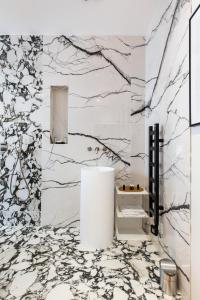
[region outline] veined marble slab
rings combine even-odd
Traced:
[[[155,247],[150,241],[138,242],[123,242],[114,240],[112,246],[105,250],[100,250],[92,252],[85,252],[80,250],[79,226],[70,225],[72,226],[64,228],[44,227],[24,228],[12,230],[10,229],[5,229],[1,232],[0,241],[1,245],[0,256],[0,299],[13,300],[31,299],[34,300],[65,300],[112,299],[117,300],[142,299],[155,300],[159,299],[162,295],[159,285],[159,262],[160,258]]]

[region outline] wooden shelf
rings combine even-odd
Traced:
[[[129,214],[124,214],[122,210],[119,209],[121,208],[117,205],[119,204],[116,205],[116,209],[117,217],[120,218],[149,218],[148,214],[146,213],[144,209],[141,208],[143,207],[139,208],[134,208],[134,205],[133,207],[135,211],[136,211],[140,210],[141,214],[138,214],[140,213],[133,215],[134,214],[127,215]],[[124,207],[126,207],[125,205]]]
[[[131,195],[137,196],[138,195],[139,196],[144,195],[148,195],[148,192],[145,190],[141,192],[128,192],[120,191],[118,186],[116,186],[116,193],[119,195],[128,195],[126,196]]]

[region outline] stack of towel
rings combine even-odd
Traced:
[[[129,205],[123,206],[125,205],[121,206],[120,207],[120,211],[124,216],[137,217],[145,217],[145,212],[143,208],[142,207],[138,207]]]

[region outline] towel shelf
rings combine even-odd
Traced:
[[[143,208],[147,206],[145,201],[148,201],[148,192],[145,190],[138,192],[134,191],[129,192],[121,191],[118,186],[116,186],[115,209],[115,229],[116,235],[118,240],[137,240],[135,241],[148,240],[150,236],[145,232],[144,223],[150,222],[146,220],[149,219],[149,212]]]

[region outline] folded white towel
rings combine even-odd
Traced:
[[[129,205],[125,206],[120,206],[120,212],[125,216],[131,216],[129,217],[134,216],[132,217],[136,216],[145,217],[146,215],[144,209],[140,207],[128,206]]]

